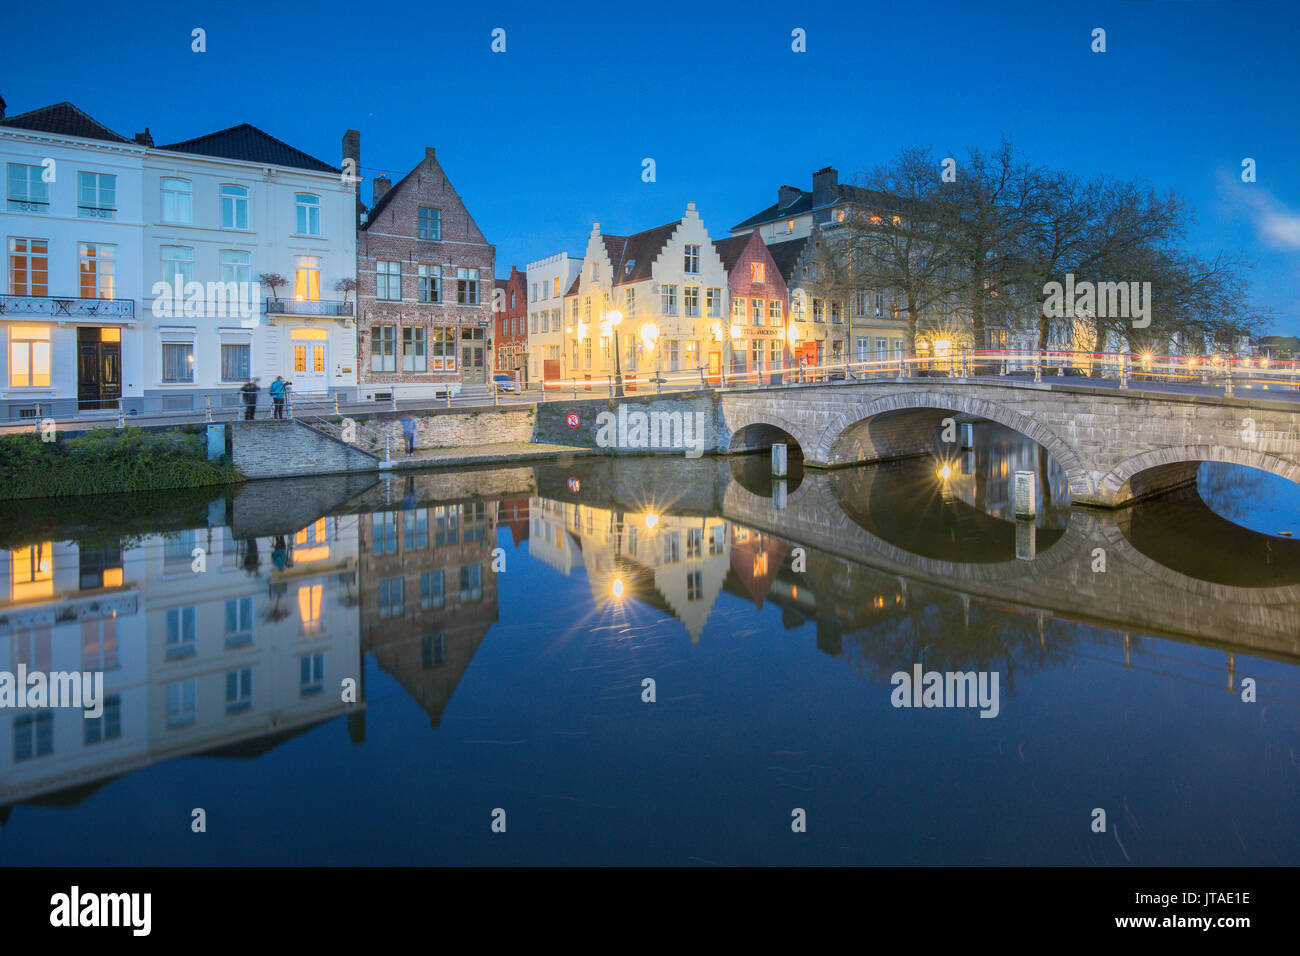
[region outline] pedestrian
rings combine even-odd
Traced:
[[[281,419],[284,417],[284,412],[286,389],[286,383],[282,376],[277,375],[275,381],[269,386],[269,392],[273,402],[274,414],[274,418]]]
[[[406,440],[407,447],[406,451],[407,457],[413,453],[416,433],[416,421],[408,412],[401,417],[401,428]]]
[[[258,392],[260,391],[256,378],[250,378],[241,389],[245,412],[244,417],[245,420],[253,420],[255,416]]]

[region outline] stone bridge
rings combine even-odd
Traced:
[[[793,442],[809,467],[830,467],[909,456],[934,449],[944,418],[966,416],[998,422],[1036,441],[1067,473],[1072,502],[1111,508],[1194,481],[1199,462],[1225,462],[1250,466],[1300,483],[1300,403],[1284,392],[1265,399],[1259,392],[1233,398],[1179,391],[1010,380],[907,379],[875,382],[768,388],[724,393],[717,398],[717,450],[724,453],[766,447],[777,441]]]

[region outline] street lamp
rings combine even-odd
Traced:
[[[615,357],[615,397],[624,397],[624,390],[621,369],[618,327],[623,317],[619,310],[613,310],[607,314],[607,321],[613,329]]]

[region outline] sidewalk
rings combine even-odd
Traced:
[[[505,442],[472,446],[440,448],[418,448],[409,457],[399,448],[393,450],[391,462],[380,462],[381,469],[394,469],[448,467],[487,463],[500,465],[542,459],[601,455],[607,453],[598,448],[527,442]]]

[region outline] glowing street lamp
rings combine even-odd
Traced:
[[[624,585],[621,578],[615,578],[612,584],[611,591],[614,598],[621,599],[624,592]]]

